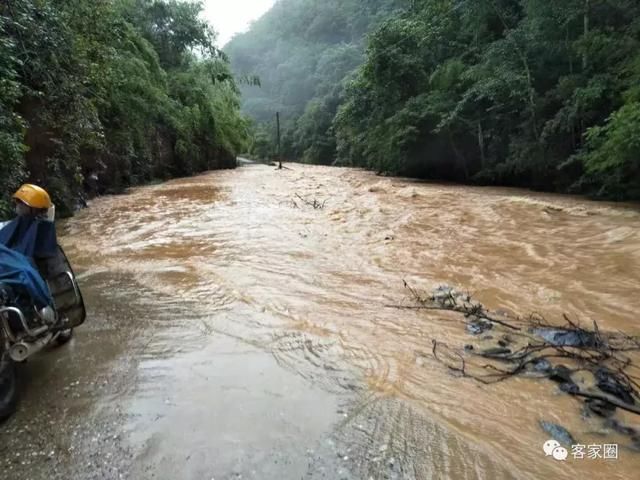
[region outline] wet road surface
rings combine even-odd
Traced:
[[[457,346],[469,341],[468,334],[445,313],[391,309],[406,297],[403,280],[426,290],[445,283],[470,291],[487,306],[525,314],[536,310],[551,320],[565,313],[587,321],[596,318],[602,327],[640,334],[636,318],[640,280],[640,215],[635,207],[511,190],[436,185],[379,177],[363,171],[294,165],[284,171],[257,165],[136,189],[124,196],[97,198],[87,210],[60,225],[61,241],[78,273],[90,316],[68,346],[45,352],[20,367],[22,398],[18,414],[0,428],[0,469],[3,479],[277,479],[576,478],[632,478],[640,466],[640,454],[622,448],[619,461],[590,460],[559,462],[544,457],[541,447],[548,435],[538,427],[539,419],[562,423],[583,443],[623,442],[593,420],[582,419],[576,400],[560,393],[551,382],[521,378],[488,387],[452,376],[430,357],[431,339],[438,338]]]

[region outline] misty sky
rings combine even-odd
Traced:
[[[224,46],[231,38],[236,33],[245,31],[248,27],[251,21],[255,20],[267,11],[275,2],[275,0],[203,0],[205,7],[203,14],[206,19],[212,24],[219,35],[217,42],[220,47]]]

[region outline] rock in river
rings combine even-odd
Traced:
[[[531,363],[531,367],[534,371],[542,373],[547,373],[551,371],[552,370],[552,366],[550,362],[546,359],[542,358],[537,358],[539,359],[533,359]]]
[[[560,364],[552,368],[549,374],[549,378],[554,381],[561,383],[573,383],[571,375],[572,374],[571,370],[564,365]]]
[[[479,335],[493,328],[493,324],[486,320],[482,319],[476,319],[469,322],[466,327],[468,332],[474,335]]]
[[[632,436],[636,436],[638,433],[636,429],[628,426],[621,423],[615,419],[609,418],[604,425],[623,435]]]
[[[615,374],[606,368],[602,367],[596,371],[595,376],[597,381],[597,385],[600,390],[614,396],[631,405],[635,404],[635,401],[629,388],[624,385],[616,378]]]
[[[486,357],[500,358],[510,354],[512,353],[510,349],[501,347],[494,347],[496,348],[491,348],[483,350],[482,355]]]
[[[595,333],[577,329],[571,330],[567,329],[545,328],[535,328],[533,333],[545,340],[548,343],[554,346],[566,346],[580,348],[591,347],[595,346],[597,339]]]
[[[599,416],[607,418],[612,416],[615,413],[616,407],[609,402],[598,399],[585,399],[585,405],[588,411],[594,413]]]
[[[568,445],[572,445],[576,443],[574,439],[570,433],[563,427],[557,424],[552,423],[541,420],[539,423],[542,429],[547,433],[555,440],[563,444]]]

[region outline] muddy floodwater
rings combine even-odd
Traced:
[[[549,380],[518,377],[493,386],[454,376],[430,354],[433,338],[461,348],[473,340],[451,313],[391,308],[407,299],[404,281],[425,292],[443,284],[469,291],[489,308],[525,315],[534,312],[561,323],[563,314],[587,323],[596,319],[600,328],[640,335],[640,210],[632,205],[618,205],[517,190],[428,184],[355,170],[292,165],[288,171],[253,165],[131,190],[127,195],[98,198],[88,208],[59,226],[61,241],[77,271],[90,315],[69,346],[43,353],[20,367],[22,399],[17,415],[0,427],[0,470],[2,479],[376,479],[631,479],[640,471],[640,453],[629,448],[629,438],[613,433],[598,418],[582,418],[580,400],[562,393]],[[541,446],[550,436],[539,427],[540,420],[561,424],[582,444],[619,443],[618,460],[568,458],[564,463],[545,456]],[[624,421],[639,429],[638,417],[628,415]]]

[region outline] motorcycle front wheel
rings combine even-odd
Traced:
[[[59,333],[55,339],[55,343],[57,346],[61,346],[66,344],[67,343],[72,339],[73,335],[73,329],[69,329],[63,331]]]
[[[15,411],[17,403],[18,389],[17,391],[16,373],[14,361],[9,357],[8,351],[3,351],[0,345],[0,422],[12,415]]]

